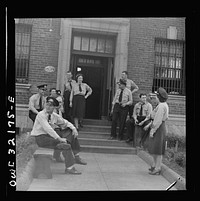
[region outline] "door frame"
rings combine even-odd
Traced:
[[[76,54],[72,53],[71,55],[70,64],[70,70],[75,78],[76,72],[76,68],[77,66],[90,67],[99,68],[103,68],[103,74],[101,78],[101,92],[100,109],[100,113],[99,115],[101,119],[107,119],[107,118],[110,108],[112,92],[113,74],[113,72],[114,64],[110,70],[109,62],[108,61],[112,59],[113,61],[114,59],[113,58],[103,57],[98,56],[94,55],[90,55]],[[80,58],[84,58],[99,59],[102,61],[102,65],[89,64],[79,63],[78,60]],[[109,84],[108,82],[109,80]]]

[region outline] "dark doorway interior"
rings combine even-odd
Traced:
[[[78,72],[83,74],[84,78],[83,82],[86,83],[92,88],[93,92],[91,96],[90,95],[86,101],[86,107],[85,118],[90,119],[100,119],[101,117],[101,110],[102,92],[102,80],[104,72],[103,71],[104,69],[100,67],[86,66],[79,66],[78,65],[77,70],[80,70],[75,73],[79,73]]]
[[[83,82],[88,84],[91,87],[93,91],[92,95],[87,98],[86,103],[86,107],[85,118],[88,119],[106,119],[109,112],[109,106],[112,99],[111,97],[112,95],[112,88],[109,86],[112,86],[111,80],[114,78],[112,78],[113,70],[113,59],[111,58],[99,56],[95,56],[79,54],[72,54],[71,61],[70,66],[71,64],[71,70],[75,78],[76,74],[81,73],[82,73],[84,77]]]

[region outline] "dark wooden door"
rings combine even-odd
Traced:
[[[102,95],[102,91],[103,85],[102,87],[103,81],[103,68],[99,67],[89,66],[81,66],[81,73],[83,74],[84,78],[83,82],[86,83],[91,87],[93,91],[92,95],[87,98],[86,101],[86,105],[85,118],[92,119],[100,119],[101,115],[101,109]]]

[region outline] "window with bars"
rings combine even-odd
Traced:
[[[155,54],[154,71],[154,75],[152,91],[156,91],[159,87],[161,87],[165,88],[168,93],[171,94],[181,95],[185,95],[185,59],[184,57],[185,45],[184,41],[167,39],[157,38],[155,40]]]
[[[29,65],[30,53],[31,39],[32,25],[28,24],[22,24],[18,23],[20,24],[15,24],[15,58],[16,82],[19,83],[28,83],[28,77]]]

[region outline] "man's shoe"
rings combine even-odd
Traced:
[[[65,172],[65,174],[68,174],[79,175],[82,173],[78,171],[74,168],[76,167],[71,168],[73,169],[67,169],[66,167]]]
[[[75,156],[75,163],[83,165],[87,165],[87,163],[82,159],[78,156]]]

